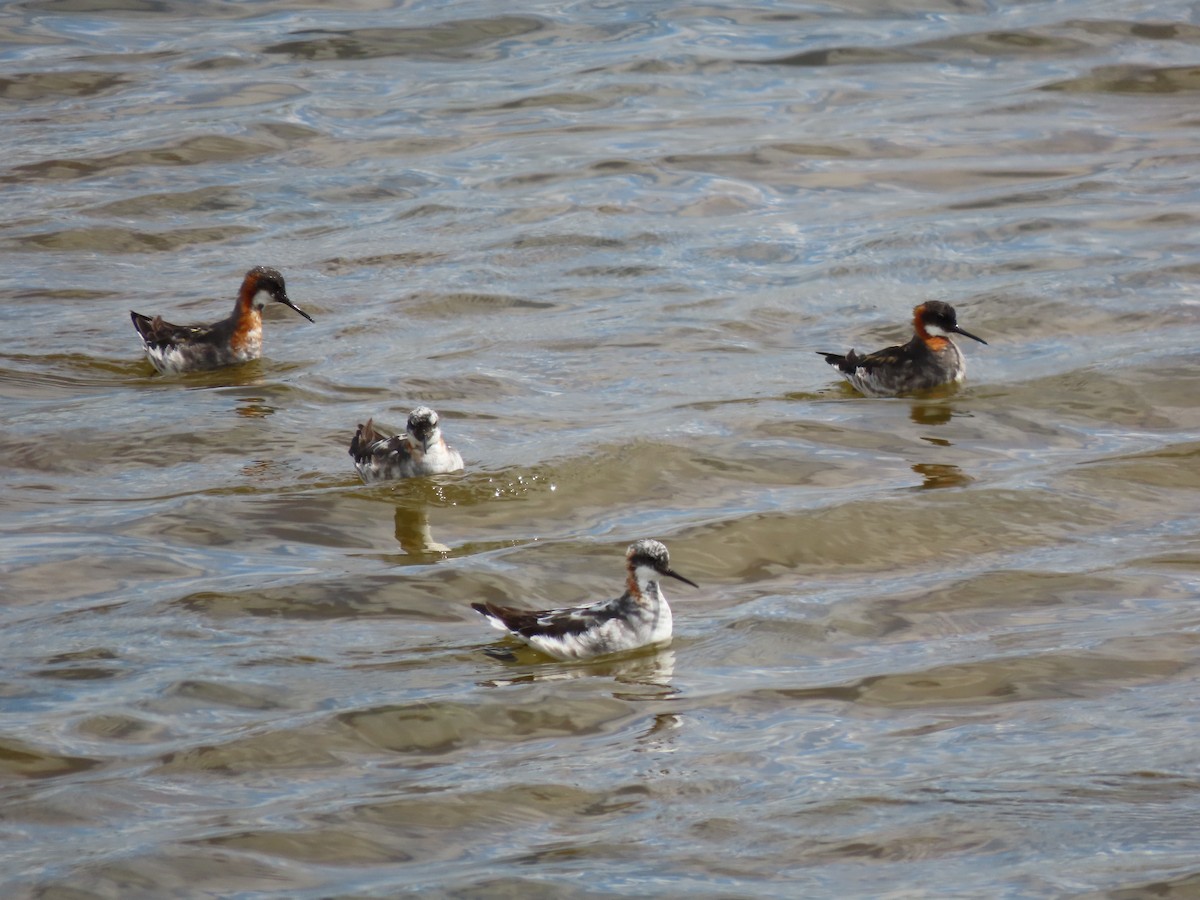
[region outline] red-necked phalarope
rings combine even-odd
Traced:
[[[879,397],[915,392],[962,381],[965,374],[965,362],[961,352],[947,334],[959,334],[987,345],[986,341],[958,327],[954,307],[940,301],[929,301],[914,307],[914,337],[906,344],[889,347],[861,357],[852,350],[845,355],[818,351],[829,364],[837,368],[844,378],[865,395]]]
[[[427,475],[452,473],[463,470],[463,460],[459,453],[447,445],[439,427],[439,416],[434,410],[424,406],[414,409],[409,415],[405,434],[388,437],[375,431],[372,418],[364,425],[360,424],[350,444],[349,452],[362,479],[366,483]]]
[[[262,305],[253,303],[260,292],[265,292],[274,300],[290,308],[312,322],[312,317],[294,304],[287,296],[283,275],[275,269],[259,266],[250,270],[244,277],[233,312],[228,318],[209,325],[178,326],[167,322],[159,315],[153,318],[131,311],[133,325],[142,339],[146,356],[160,373],[181,373],[214,368],[260,358],[262,354]]]
[[[672,634],[672,613],[659,585],[660,576],[672,577],[695,587],[697,583],[671,570],[667,548],[660,541],[645,539],[631,544],[626,553],[627,581],[625,593],[618,598],[580,607],[533,611],[501,606],[490,602],[471,604],[497,629],[508,632],[533,648],[555,658],[565,660],[588,658],[631,650],[668,641]]]

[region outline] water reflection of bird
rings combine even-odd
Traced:
[[[910,407],[909,417],[915,424],[925,426],[939,426],[948,423],[954,415],[954,408],[943,402],[913,402]]]
[[[461,454],[446,444],[440,428],[438,414],[432,409],[423,406],[415,409],[409,414],[405,435],[386,436],[377,432],[371,419],[364,425],[360,424],[351,442],[349,450],[356,469],[365,483],[427,475],[452,473],[464,469]]]
[[[660,541],[645,539],[630,545],[626,553],[626,591],[620,597],[586,606],[535,611],[512,608],[488,602],[472,604],[497,629],[508,632],[533,648],[557,659],[583,659],[636,649],[670,640],[673,624],[671,610],[660,588],[661,576],[671,577],[696,587],[695,583],[670,569],[668,550]]]
[[[911,469],[925,480],[918,487],[923,490],[962,487],[971,483],[975,480],[965,473],[957,466],[945,464],[914,464]]]
[[[452,548],[435,540],[432,533],[426,508],[423,504],[413,506],[400,505],[396,507],[394,518],[394,534],[401,548],[406,554],[417,556],[432,554],[443,554],[451,552]]]
[[[622,699],[640,700],[669,698],[679,692],[671,685],[675,664],[675,652],[667,646],[652,653],[617,655],[589,660],[583,665],[575,664],[567,666],[539,666],[523,668],[478,682],[482,686],[493,687],[588,678],[611,678],[616,689],[613,696]],[[678,726],[678,718],[666,713],[656,717],[644,737],[650,737],[660,731],[668,731]],[[511,661],[517,659],[516,653],[498,652],[493,648],[488,651],[489,655]]]
[[[907,344],[893,346],[862,356],[851,350],[846,355],[817,351],[851,384],[863,394],[874,397],[893,396],[925,390],[962,381],[965,374],[965,361],[958,348],[948,335],[959,334],[987,345],[985,341],[958,326],[955,309],[942,301],[928,301],[915,307],[913,322],[915,334]]]
[[[283,275],[275,269],[259,266],[248,271],[244,277],[233,312],[229,317],[212,324],[181,326],[166,322],[161,315],[153,318],[131,311],[132,322],[142,341],[147,358],[160,373],[172,374],[210,369],[257,359],[262,355],[262,305],[254,302],[260,293],[266,293],[271,299],[288,307],[312,322],[312,317],[293,303],[287,295]]]

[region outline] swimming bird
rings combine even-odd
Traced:
[[[244,277],[233,312],[228,318],[209,325],[180,326],[166,322],[160,315],[153,318],[131,311],[133,325],[141,337],[146,355],[158,371],[165,374],[174,374],[215,368],[260,358],[262,354],[262,305],[254,302],[258,295],[264,292],[273,300],[290,308],[312,322],[312,317],[288,299],[283,275],[274,268],[259,266],[249,270]]]
[[[495,628],[507,632],[539,651],[560,660],[577,660],[631,650],[668,641],[672,635],[673,620],[670,608],[660,588],[661,576],[671,577],[698,588],[697,583],[671,570],[667,547],[657,540],[643,539],[629,545],[626,554],[626,590],[620,597],[585,606],[532,611],[504,606],[490,602],[472,604]]]
[[[860,357],[853,349],[844,355],[821,351],[817,351],[828,363],[836,368],[848,382],[865,395],[873,397],[892,396],[926,390],[943,385],[962,382],[965,374],[965,362],[962,354],[948,335],[959,334],[986,345],[986,341],[958,326],[955,309],[942,301],[927,301],[914,308],[914,336],[907,344],[892,346]]]
[[[365,483],[427,475],[452,473],[463,469],[463,460],[458,452],[447,445],[440,429],[438,413],[422,405],[409,414],[405,435],[389,436],[376,432],[371,418],[365,425],[360,424],[351,442],[349,450],[356,469]]]

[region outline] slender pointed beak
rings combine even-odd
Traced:
[[[435,435],[435,429],[431,428],[427,429],[423,427],[419,427],[409,432],[417,441],[424,452],[428,452],[432,445],[432,440]]]
[[[954,333],[959,334],[972,339],[985,345],[987,345],[987,341],[957,326],[955,326],[953,330]]]
[[[286,296],[286,295],[274,297],[274,299],[298,313],[309,321],[314,322],[311,316],[306,312],[297,306]]]
[[[662,570],[661,574],[672,577],[685,583],[695,588],[699,589],[699,585],[684,576],[677,573],[671,569],[667,568],[667,569]]]

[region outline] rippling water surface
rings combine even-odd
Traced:
[[[571,3],[24,0],[0,6],[0,481],[0,878],[6,898],[499,896],[1186,897],[1200,892],[1200,373],[1200,13],[1170,2]],[[625,545],[650,535],[668,542],[675,566],[703,588],[672,587],[677,633],[671,648],[587,665],[484,656],[495,638],[469,602],[563,605],[618,593]],[[275,265],[315,325],[273,304],[263,361],[206,375],[161,377],[141,358],[128,309],[194,322],[224,317],[245,270]],[[988,346],[968,345],[968,384],[950,397],[869,401],[844,388],[813,350],[870,349],[907,337],[911,306],[929,297],[948,301]],[[433,405],[468,464],[464,475],[363,488],[345,451],[356,424],[369,417],[395,428],[416,404]]]

